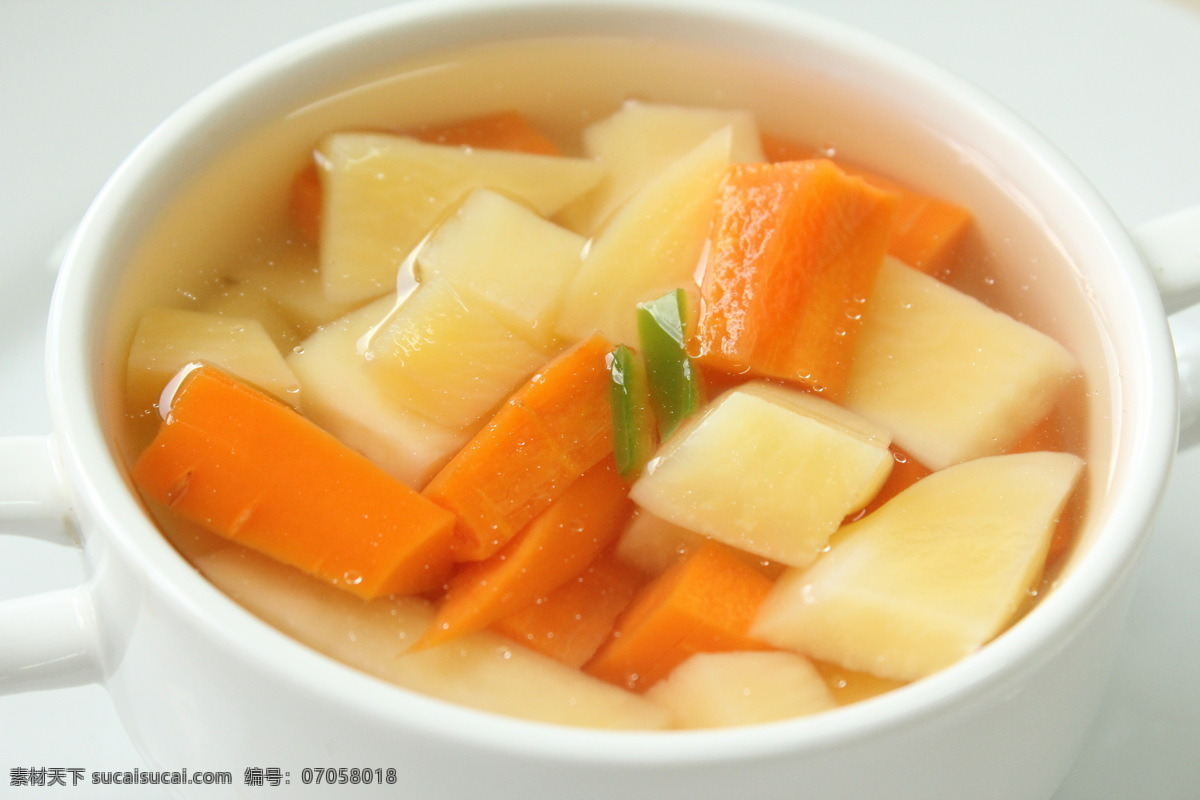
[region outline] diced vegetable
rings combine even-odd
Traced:
[[[752,634],[776,645],[849,668],[897,680],[915,680],[947,666],[979,649],[1007,625],[1041,574],[1054,526],[1083,465],[1078,457],[1064,453],[1039,452],[981,458],[936,472],[913,485],[870,515],[845,527],[827,552],[808,570],[794,569],[781,576],[753,626]]]
[[[954,258],[961,242],[972,224],[972,215],[964,208],[932,196],[908,190],[898,183],[880,175],[860,170],[850,170],[852,174],[858,174],[872,185],[898,195],[900,200],[888,251],[890,255],[923,272],[939,278],[948,277],[954,266]]]
[[[943,278],[953,269],[955,255],[972,222],[972,215],[967,209],[934,196],[915,191],[891,179],[840,160],[834,159],[846,173],[861,177],[874,186],[898,195],[899,203],[895,224],[888,247],[889,254],[928,274]],[[767,160],[774,162],[800,160],[823,157],[817,149],[765,134],[762,143]]]
[[[645,367],[640,356],[622,344],[617,346],[608,357],[610,379],[609,394],[613,426],[613,449],[617,470],[623,478],[632,479],[637,477],[651,457],[657,442],[654,418],[651,409]]]
[[[890,430],[897,444],[933,470],[983,456],[1005,451],[1050,411],[1080,370],[1071,354],[1052,338],[889,256],[872,291],[849,380],[844,405]]]
[[[703,415],[688,424],[660,450],[652,465],[634,485],[630,495],[639,506],[668,521],[768,559],[795,566],[806,566],[816,558],[846,515],[863,507],[883,484],[893,463],[886,431],[821,398],[792,389],[753,382],[728,392],[713,402]]]
[[[152,308],[143,313],[134,334],[126,368],[126,395],[128,403],[137,409],[148,409],[157,404],[163,389],[177,372],[189,363],[200,361],[222,368],[293,406],[299,403],[299,383],[261,323],[257,319],[219,316],[215,314],[171,308]]]
[[[388,295],[322,327],[302,343],[286,360],[301,383],[302,413],[351,447],[362,453],[394,477],[414,488],[423,487],[470,438],[471,431],[448,428],[437,424],[396,401],[358,350],[359,341],[395,306],[395,295]]]
[[[262,619],[316,650],[364,672],[426,695],[477,709],[545,723],[612,729],[664,729],[671,715],[653,703],[531,651],[503,637],[486,632],[472,633],[450,644],[417,653],[404,652],[422,635],[434,616],[428,603],[416,597],[382,597],[366,602],[323,585],[286,566],[235,546],[197,559],[197,566],[213,583]]]
[[[639,304],[637,308],[639,339],[648,374],[650,394],[661,438],[665,440],[671,436],[682,421],[700,409],[703,399],[700,375],[687,349],[690,325],[687,308],[687,293],[682,289],[676,289],[657,299]]]
[[[666,168],[718,131],[728,128],[731,133],[730,161],[753,163],[763,161],[763,155],[754,116],[744,111],[659,104],[630,100],[614,113],[589,126],[583,133],[584,154],[605,166],[605,176],[596,188],[565,208],[559,219],[572,229],[589,235],[599,231],[619,207]]]
[[[579,668],[590,659],[611,633],[617,618],[629,604],[644,581],[642,574],[611,556],[602,554],[578,577],[569,581],[545,597],[517,612],[502,618],[492,624],[492,630],[569,666]]]
[[[865,304],[884,256],[896,212],[897,198],[844,173],[828,160],[730,166],[721,186],[701,288],[702,302],[698,333],[702,358],[722,370],[795,380],[838,399],[843,395]]]
[[[670,289],[694,285],[694,273],[704,249],[718,185],[730,158],[730,134],[727,129],[714,134],[649,181],[618,210],[604,230],[594,237],[581,267],[566,294],[556,329],[565,339],[578,339],[598,332],[615,343],[637,342],[636,315],[632,312],[637,303],[657,297]]]
[[[499,150],[549,156],[562,156],[556,145],[519,112],[506,111],[434,125],[426,125],[410,132],[416,139],[433,144]],[[313,244],[319,243],[322,220],[323,191],[317,163],[311,160],[295,174],[289,193],[288,214],[294,228],[303,241]]]
[[[425,495],[458,515],[456,553],[459,560],[481,560],[493,554],[565,492],[569,485],[611,452],[611,414],[608,401],[608,375],[605,358],[612,346],[600,337],[590,337],[554,359],[505,402],[487,424],[427,485]]]
[[[335,301],[367,300],[393,290],[401,264],[438,220],[471,190],[486,187],[526,202],[539,214],[547,217],[594,185],[601,177],[601,167],[589,160],[428,144],[409,137],[366,133],[337,133],[324,138],[318,147],[323,191],[321,246],[321,268],[326,293]]]
[[[219,534],[362,597],[423,592],[440,584],[450,572],[454,517],[386,473],[287,406],[213,368],[202,367],[183,374],[160,432],[134,465],[133,480],[146,497]]]
[[[451,579],[433,624],[418,646],[426,648],[487,627],[500,618],[523,609],[576,577],[617,538],[631,510],[625,486],[610,459],[605,459],[572,483],[558,499],[491,557],[464,565]]]
[[[789,652],[727,652],[695,654],[674,669],[668,677],[649,689],[645,697],[672,710],[675,727],[689,729],[759,724],[821,712],[837,706],[833,695],[820,674],[807,659]]]
[[[677,666],[694,653],[768,649],[767,645],[747,635],[750,625],[771,588],[771,582],[724,545],[717,542],[707,542],[692,554],[672,567],[641,590],[631,605],[619,619],[614,634],[584,667],[588,673],[635,691],[644,691],[665,677]]]
[[[566,288],[579,269],[586,240],[542,218],[521,203],[485,188],[471,193],[447,220],[443,221],[417,252],[416,265],[421,282],[440,279],[487,301],[493,313],[504,320],[516,334],[547,351],[554,343],[553,327]]]
[[[445,279],[435,278],[423,283],[397,307],[389,309],[359,346],[365,352],[356,356],[366,359],[367,370],[397,403],[445,428],[476,430],[498,405],[529,378],[552,354],[518,334],[492,304],[465,288],[452,286]]]

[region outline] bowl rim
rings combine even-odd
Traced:
[[[511,0],[417,0],[356,17],[306,36],[254,60],[202,92],[156,128],[124,162],[91,205],[68,250],[52,304],[47,350],[51,415],[79,509],[84,509],[106,540],[175,612],[196,620],[215,646],[303,692],[323,695],[360,713],[447,739],[467,740],[494,750],[528,752],[569,761],[614,763],[719,762],[783,751],[828,748],[851,739],[870,737],[950,708],[987,688],[1011,684],[1048,658],[1065,631],[1087,619],[1132,571],[1163,489],[1174,452],[1176,410],[1173,351],[1157,291],[1121,224],[1084,177],[1035,130],[985,93],[919,57],[861,30],[777,2],[700,0],[686,4],[665,0]],[[93,349],[104,295],[115,275],[114,255],[129,247],[138,230],[127,209],[148,206],[169,192],[170,162],[182,151],[199,160],[235,133],[214,134],[209,120],[234,113],[252,119],[247,109],[269,96],[286,103],[304,89],[281,90],[285,77],[301,85],[327,72],[333,54],[433,33],[421,49],[436,49],[443,40],[462,44],[467,21],[475,22],[479,42],[593,23],[592,31],[625,30],[635,16],[641,29],[661,30],[686,20],[690,38],[763,36],[774,42],[803,40],[839,50],[863,70],[882,70],[984,126],[992,138],[1023,158],[1045,203],[1054,202],[1057,214],[1078,220],[1071,245],[1115,267],[1095,288],[1106,315],[1120,302],[1121,319],[1112,319],[1108,349],[1132,372],[1113,377],[1113,402],[1123,412],[1115,424],[1113,469],[1103,477],[1109,484],[1140,484],[1144,490],[1110,493],[1099,512],[1105,529],[1072,576],[1017,625],[976,654],[931,677],[872,699],[815,716],[744,728],[662,733],[615,732],[544,725],[459,707],[391,686],[325,658],[251,615],[202,578],[166,543],[128,490],[123,471],[105,438],[94,389],[99,377]]]

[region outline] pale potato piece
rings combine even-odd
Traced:
[[[408,137],[371,133],[336,133],[323,138],[317,149],[324,193],[321,238],[321,269],[325,292],[335,303],[371,299],[394,289],[397,273],[410,252],[457,203],[473,190],[487,187],[527,203],[539,214],[546,218],[597,183],[603,168],[590,160],[428,144]]]
[[[397,402],[371,372],[358,346],[360,341],[395,305],[394,296],[386,296],[324,326],[303,342],[286,360],[302,385],[302,413],[407,485],[420,489],[469,438],[471,431],[449,429],[422,417]]]
[[[886,433],[824,400],[796,390],[754,383],[725,392],[697,419],[686,424],[663,447],[631,489],[631,497],[642,508],[667,521],[760,556],[792,566],[806,566],[816,559],[846,515],[858,510],[878,491],[894,464]]]
[[[715,132],[728,127],[732,133],[730,161],[736,163],[756,163],[765,161],[756,120],[752,114],[741,110],[689,107],[629,100],[615,113],[589,126],[583,133],[584,153],[606,167],[605,176],[595,188],[563,210],[558,219],[569,228],[587,234],[595,233],[611,216],[616,209],[663,170],[697,146]]]
[[[696,654],[675,668],[667,678],[647,690],[646,698],[667,708],[674,714],[676,728],[706,728],[758,724],[813,714],[837,707],[833,695],[820,674],[808,659],[789,652],[727,652]]]
[[[772,644],[851,669],[903,681],[922,678],[974,652],[1003,630],[1039,579],[1058,516],[1083,467],[1082,459],[1067,453],[1037,452],[980,458],[936,472],[919,481],[864,518],[842,528],[826,554],[809,568],[785,571],[764,604],[750,633]]]
[[[1067,383],[1080,372],[1072,354],[1050,337],[891,257],[885,260],[868,303],[850,372],[844,406],[890,429],[897,444],[933,470],[1005,450],[1052,409]]]
[[[144,312],[135,331],[128,359],[126,377],[126,399],[131,408],[146,409],[158,403],[160,395],[172,377],[187,364],[201,361],[217,367],[294,406],[299,404],[300,383],[260,321],[251,318],[222,316],[212,313],[161,307]]]
[[[236,546],[198,556],[196,566],[213,583],[266,622],[320,652],[378,678],[436,698],[483,710],[535,721],[596,728],[645,729],[664,728],[669,722],[669,712],[641,697],[594,678],[489,632],[478,632],[412,655],[404,652],[421,637],[433,619],[433,608],[418,598],[380,598],[365,602],[352,594],[312,579],[291,567]]]
[[[466,290],[453,287],[443,278],[423,282],[401,305],[386,315],[366,342],[367,368],[373,379],[388,392],[393,401],[448,429],[476,428],[504,400],[552,357],[549,349],[534,345],[510,326],[488,302]]]
[[[696,292],[694,275],[704,249],[719,184],[729,163],[731,132],[727,127],[704,140],[701,144],[666,168],[625,203],[602,232],[593,240],[577,276],[569,286],[556,327],[558,334],[572,341],[598,332],[614,343],[637,344],[635,305],[681,286]]]
[[[550,347],[554,336],[553,327],[565,290],[579,268],[586,239],[542,218],[528,207],[496,192],[484,189],[474,191],[421,247],[415,260],[421,281],[440,279],[486,300],[497,315],[508,318],[513,330],[540,347]]]

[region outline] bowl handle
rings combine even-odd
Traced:
[[[1150,266],[1163,299],[1164,307],[1170,315],[1169,322],[1178,361],[1180,401],[1180,427],[1179,448],[1184,449],[1200,443],[1200,205],[1144,224],[1133,231],[1133,238]]]
[[[0,694],[65,687],[98,681],[101,676],[98,629],[90,586],[83,586],[0,602]],[[0,533],[23,535],[79,548],[72,510],[61,485],[57,446],[53,437],[0,437]]]

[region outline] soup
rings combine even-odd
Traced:
[[[823,78],[783,78],[752,62],[728,63],[659,41],[553,40],[484,47],[397,69],[258,132],[169,207],[135,261],[127,303],[126,451],[135,482],[168,539],[211,581],[273,625],[347,664],[437,697],[519,717],[601,727],[666,728],[748,724],[825,710],[928,676],[981,647],[1025,611],[1067,559],[1084,508],[1085,388],[1071,336],[1056,325],[1054,246],[1000,184],[948,143]]]

